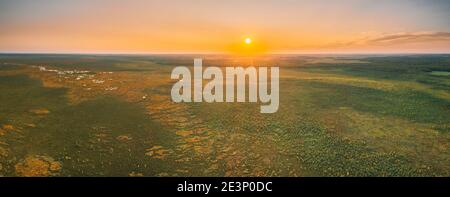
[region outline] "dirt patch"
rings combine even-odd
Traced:
[[[130,175],[128,176],[133,177],[140,177],[144,176],[143,173],[135,172],[134,171],[128,174]]]
[[[37,108],[39,109],[34,109],[30,110],[30,112],[36,115],[46,115],[50,113],[51,112],[47,109],[43,108]]]
[[[189,135],[193,134],[193,131],[191,130],[178,130],[180,131],[176,131],[176,134],[184,137]]]
[[[147,152],[144,154],[153,158],[160,159],[164,159],[170,152],[169,150],[165,149],[161,146],[154,146],[151,148],[146,149]]]
[[[62,167],[61,163],[56,161],[52,158],[47,156],[35,155],[31,156],[27,156],[24,160],[15,165],[16,174],[19,176],[31,177],[36,176],[53,176],[58,174]]]
[[[5,130],[14,131],[15,130],[14,126],[9,124],[6,124],[1,127]]]
[[[3,157],[7,157],[9,154],[9,152],[6,148],[0,147],[0,158]]]
[[[121,135],[115,138],[117,139],[117,140],[122,142],[126,142],[132,140],[133,138],[127,135]]]

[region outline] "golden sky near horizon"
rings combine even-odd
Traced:
[[[450,2],[443,0],[399,0],[395,1],[385,0],[308,1],[280,0],[239,0],[218,1],[196,0],[133,0],[129,1],[75,0],[0,0],[0,52],[35,52],[120,53],[223,53],[234,52],[306,53],[369,53],[414,52],[450,52]],[[252,38],[251,44],[244,43],[246,38]]]

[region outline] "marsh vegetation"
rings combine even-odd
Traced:
[[[171,70],[176,66],[192,66],[193,55],[132,56],[86,55],[14,55],[2,54],[0,60],[0,175],[7,176],[450,176],[450,55],[373,56],[306,56],[284,55],[257,57],[233,57],[213,55],[203,57],[205,66],[268,66],[275,65],[280,66],[280,103],[278,112],[273,114],[260,114],[258,103],[175,103],[171,101],[170,90],[174,81],[170,79]]]

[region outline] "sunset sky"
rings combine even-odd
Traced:
[[[0,52],[46,52],[69,53],[225,53],[249,50],[257,52],[278,53],[401,53],[408,52],[417,53],[450,52],[450,1],[446,0],[326,0],[321,1],[279,0],[194,0],[132,0],[128,1],[110,0],[0,0]],[[245,44],[245,38],[252,38],[252,44]]]

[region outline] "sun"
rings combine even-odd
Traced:
[[[245,41],[246,44],[251,44],[252,41],[251,38],[246,38]]]
[[[235,38],[233,43],[230,44],[228,50],[232,53],[236,55],[254,56],[257,55],[262,54],[266,52],[266,46],[264,42],[264,39],[260,37],[247,35],[243,35],[243,36]]]

